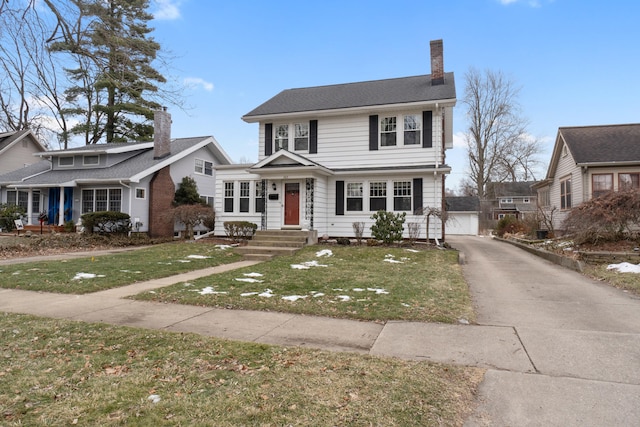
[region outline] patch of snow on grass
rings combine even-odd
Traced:
[[[241,293],[240,296],[242,297],[246,297],[251,296],[258,295],[258,292],[248,292],[244,293]]]
[[[389,294],[389,292],[384,289],[378,288],[367,288],[367,290],[371,292],[375,292],[377,294]]]
[[[353,288],[353,291],[356,292],[362,292],[365,290],[362,288]]]
[[[313,299],[314,298],[321,297],[325,295],[324,293],[318,292],[312,292]]]
[[[269,298],[274,296],[273,291],[270,289],[266,289],[265,291],[259,294],[258,295],[258,296],[263,297]]]
[[[81,273],[76,273],[76,275],[71,279],[74,280],[89,279],[103,277],[107,277],[104,275],[99,275],[91,273],[87,273],[79,272]]]
[[[309,269],[312,267],[328,267],[327,265],[319,264],[316,260],[312,261],[305,262],[301,264],[293,264],[292,263],[291,268],[296,269]]]
[[[316,252],[316,257],[320,257],[325,256],[329,257],[333,255],[332,251],[329,249],[323,249],[323,250]]]
[[[402,261],[396,260],[392,258],[386,258],[382,261],[392,263],[405,263]]]
[[[188,260],[178,260],[178,262],[183,263],[189,263],[192,261]]]
[[[626,262],[622,262],[624,263],[615,264],[611,264],[607,266],[607,270],[616,270],[621,273],[640,273],[640,264],[637,265]]]
[[[347,295],[339,295],[335,297],[341,300],[339,301],[346,302],[351,300],[351,297]]]
[[[225,250],[230,249],[234,247],[233,245],[219,244],[214,246],[216,247],[215,248],[222,250]]]
[[[155,404],[159,403],[161,400],[160,396],[156,394],[151,394],[153,395],[148,396],[148,400]]]
[[[221,291],[215,291],[213,287],[209,286],[210,287],[206,287],[199,291],[197,290],[193,290],[201,295],[214,294],[227,294],[227,292]]]
[[[187,258],[194,259],[206,259],[210,258],[210,257],[202,255],[188,255]]]
[[[120,270],[120,272],[127,273],[141,274],[143,272],[139,271],[124,270]]]
[[[285,296],[281,298],[284,300],[295,302],[299,299],[303,299],[307,298],[307,296],[293,295],[289,296]]]
[[[250,273],[244,273],[243,275],[247,277],[261,277],[264,275],[259,273],[253,272]]]
[[[263,281],[264,280],[260,280],[248,277],[249,278],[236,278],[235,280],[237,281],[251,283],[262,283]]]

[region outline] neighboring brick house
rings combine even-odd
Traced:
[[[185,176],[193,177],[203,198],[212,205],[216,186],[216,165],[229,165],[232,161],[212,136],[170,139],[171,116],[165,111],[156,111],[155,116],[155,131],[154,142],[131,143],[94,144],[70,149],[35,153],[43,160],[0,176],[0,201],[19,204],[27,211],[26,225],[37,224],[39,212],[47,212],[50,224],[61,225],[68,221],[78,222],[81,215],[88,212],[112,210],[129,214],[136,231],[147,232],[153,236],[174,236],[174,224],[164,213],[172,206],[175,190]]]
[[[570,209],[607,191],[616,191],[623,187],[640,188],[640,124],[618,124],[559,128],[551,159],[545,179],[534,186],[538,194],[540,205],[548,215],[553,211],[553,223],[556,231],[561,231],[563,222]]]

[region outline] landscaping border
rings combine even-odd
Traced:
[[[577,260],[551,252],[546,250],[533,247],[527,244],[508,239],[492,236],[494,239],[511,244],[517,247],[542,258],[556,264],[573,270],[578,272],[583,273],[585,264],[583,261]]]

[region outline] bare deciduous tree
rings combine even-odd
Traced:
[[[528,123],[521,115],[518,100],[519,90],[512,81],[499,72],[488,70],[483,73],[471,68],[465,75],[466,84],[463,102],[466,106],[469,126],[465,133],[470,171],[470,177],[477,191],[478,196],[482,198],[486,196],[486,184],[490,182],[515,181],[532,178],[532,172],[537,163],[535,157],[539,152],[540,143],[528,135],[526,130]]]

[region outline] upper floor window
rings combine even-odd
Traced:
[[[284,150],[288,150],[289,126],[285,124],[283,125],[279,125],[275,126],[274,133],[274,151]]]
[[[530,202],[530,198],[523,198],[522,201],[522,203],[527,204],[531,203]]]
[[[380,130],[380,146],[396,146],[397,142],[397,137],[396,133],[397,129],[397,121],[396,117],[384,117],[381,119]]]
[[[613,174],[593,174],[592,177],[592,197],[595,198],[600,196],[608,192],[613,190]]]
[[[293,125],[295,129],[294,150],[297,151],[309,151],[309,123],[297,123]]]
[[[561,209],[569,209],[572,207],[571,178],[567,178],[560,181],[560,189]]]
[[[83,165],[88,166],[94,165],[98,165],[99,163],[99,155],[85,155],[87,156],[83,156]]]
[[[347,211],[363,211],[363,185],[362,181],[357,183],[347,183],[346,207]]]
[[[640,189],[640,173],[618,173],[619,182],[618,186],[620,190],[633,189]]]
[[[212,196],[201,195],[200,197],[203,203],[207,204],[208,205],[213,208],[214,208],[214,197]]]
[[[416,115],[404,115],[404,145],[416,145],[421,143],[420,133],[420,129],[421,125],[420,116]]]
[[[74,165],[74,157],[72,156],[65,156],[61,157],[58,157],[58,165],[61,167],[70,167]]]
[[[207,161],[200,159],[195,159],[195,170],[194,168],[195,173],[203,174],[205,175],[212,176],[213,174],[213,163],[209,161]]]
[[[513,199],[511,198],[501,198],[500,201],[502,203],[511,204],[513,203]]]

